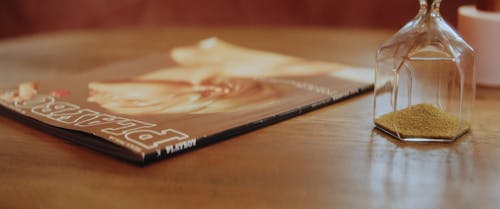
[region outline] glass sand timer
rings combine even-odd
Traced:
[[[474,53],[472,48],[444,21],[439,12],[440,0],[420,0],[420,9],[417,16],[408,23],[380,47],[377,53],[376,62],[374,92],[374,122],[376,127],[398,139],[405,141],[452,141],[469,131],[475,93],[475,81],[474,74],[475,68]]]

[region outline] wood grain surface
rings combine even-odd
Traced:
[[[453,143],[405,143],[394,140],[373,129],[372,118],[372,97],[369,93],[206,147],[166,160],[142,167],[135,166],[73,144],[29,127],[6,117],[0,115],[0,208],[271,208],[388,208],[443,209],[498,208],[500,204],[500,114],[500,89],[479,88],[478,92],[472,133]],[[191,44],[202,38],[216,35],[228,41],[245,46],[310,58],[372,67],[377,46],[392,32],[356,29],[308,28],[243,28],[235,27],[213,28],[152,28],[65,32],[4,40],[0,42],[0,87],[11,86],[20,81],[59,78],[109,63],[167,50],[174,45]]]
[[[88,29],[130,26],[179,26],[190,25],[194,26],[241,25],[275,25],[357,27],[374,27],[397,28],[401,27],[418,13],[419,5],[418,0],[358,0],[354,1],[338,0],[214,0],[207,1],[191,0],[51,0],[2,0],[0,4],[0,39],[15,36],[43,32],[82,28]],[[461,0],[459,1],[444,1],[440,7],[441,14],[451,25],[456,25],[458,6],[472,4],[478,0]]]

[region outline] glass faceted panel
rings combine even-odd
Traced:
[[[420,0],[420,9],[416,17],[408,23],[399,31],[379,47],[376,58],[375,80],[374,91],[374,122],[376,127],[398,139],[406,141],[452,141],[469,131],[475,94],[474,65],[474,53],[472,49],[442,18],[439,13],[440,0]]]

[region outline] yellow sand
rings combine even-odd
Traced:
[[[376,125],[396,135],[396,131],[393,125],[393,121],[396,115],[396,126],[402,138],[422,138],[445,139],[451,139],[457,136],[459,136],[465,133],[469,130],[470,126],[467,122],[463,121],[459,130],[457,131],[459,120],[456,116],[449,114],[434,106],[429,104],[418,104],[401,110],[383,115],[375,120]]]

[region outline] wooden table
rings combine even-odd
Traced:
[[[452,144],[420,144],[399,142],[372,130],[372,95],[368,93],[289,120],[166,160],[142,167],[126,163],[36,130],[0,115],[0,208],[247,208],[437,208],[500,208],[500,89],[478,88],[473,132]],[[377,46],[392,32],[354,29],[308,28],[196,28],[128,29],[93,31],[80,31],[45,34],[0,41],[0,86],[10,86],[21,81],[60,77],[108,63],[163,51],[173,46],[193,43],[200,39],[214,35],[241,45],[316,59],[334,61],[372,67]]]

